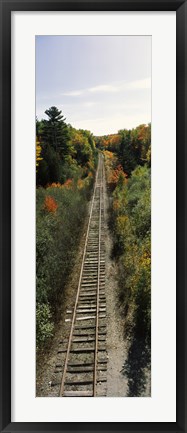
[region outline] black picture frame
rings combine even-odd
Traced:
[[[0,56],[0,132],[1,136],[0,155],[1,174],[0,189],[0,234],[1,238],[0,261],[0,274],[1,278],[0,295],[1,320],[0,327],[0,432],[7,432],[69,432],[84,431],[97,432],[101,431],[148,432],[187,432],[187,386],[186,351],[187,347],[186,340],[186,317],[187,313],[186,296],[186,278],[187,274],[186,257],[187,235],[186,202],[187,174],[187,152],[186,139],[187,135],[186,102],[187,90],[185,73],[187,69],[187,5],[186,0],[107,0],[84,1],[80,0],[39,0],[25,0],[19,1],[0,0],[0,29],[1,35]],[[166,422],[140,423],[136,422],[118,423],[46,423],[37,423],[33,422],[15,423],[11,422],[11,131],[10,127],[11,113],[11,11],[64,11],[66,10],[86,11],[176,11],[177,27],[177,139],[177,162],[176,166],[177,174],[177,306],[176,310],[177,322],[177,390],[176,394],[177,408],[177,423]]]

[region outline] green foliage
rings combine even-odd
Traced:
[[[77,130],[66,124],[62,112],[54,106],[45,111],[49,120],[36,121],[36,128],[37,142],[41,148],[41,160],[37,167],[36,215],[36,271],[37,275],[36,279],[37,289],[36,293],[37,307],[37,343],[39,347],[51,336],[55,319],[57,315],[59,302],[62,302],[64,290],[77,252],[81,231],[87,210],[87,203],[92,189],[97,158],[93,136],[89,131]]]
[[[118,164],[121,164],[125,173],[130,177],[131,173],[138,165],[142,166],[146,164],[150,167],[151,163],[151,124],[147,125],[143,124],[131,130],[123,129],[117,132],[119,134],[113,134],[107,135],[100,137],[95,137],[96,146],[103,151],[107,151],[114,152],[118,159]]]
[[[66,119],[63,116],[61,110],[59,110],[55,107],[54,106],[45,111],[45,113],[48,117],[48,120],[43,120],[43,127],[41,136],[44,143],[49,145],[61,156],[62,160],[67,153],[68,151],[68,130],[67,126],[65,122]]]
[[[75,128],[69,127],[70,144],[71,150],[71,155],[73,160],[78,166],[83,168],[88,169],[89,167],[88,163],[93,161],[95,150],[95,145],[92,134],[88,131],[80,130],[81,129],[77,130]]]
[[[51,320],[52,315],[51,314],[49,304],[43,304],[45,303],[40,304],[39,301],[36,306],[36,345],[38,349],[41,345],[43,343],[49,338],[52,337],[53,333],[54,326]]]
[[[37,303],[39,306],[37,333],[38,345],[44,344],[50,335],[51,325],[54,321],[57,315],[59,303],[62,302],[64,292],[76,255],[81,233],[81,228],[84,222],[87,210],[87,195],[92,185],[92,178],[89,178],[79,190],[77,184],[71,184],[71,187],[58,185],[45,188],[37,188],[36,195],[36,268],[37,277],[36,284],[37,288],[36,295]],[[54,207],[50,206],[46,208],[44,205],[49,196],[52,203],[56,203]],[[49,305],[51,315],[48,316],[48,309],[41,307]],[[39,323],[40,317],[42,318],[42,324]]]
[[[150,160],[151,138],[151,124],[145,125],[144,124],[137,127],[131,130],[122,130],[118,132],[121,136],[121,142],[119,148],[117,152],[119,159],[125,171],[129,176],[133,170],[139,165],[144,165],[146,162],[150,167]]]
[[[123,184],[119,182],[113,194],[113,212],[115,236],[115,241],[120,253],[119,261],[120,275],[120,298],[127,316],[127,324],[148,341],[150,338],[151,290],[151,206],[150,201],[151,197],[150,190],[150,169],[146,166],[142,167],[138,167],[133,172],[127,183]]]
[[[76,178],[86,177],[90,171],[94,171],[95,166],[96,152],[94,139],[90,131],[82,130],[77,130],[70,125],[67,125],[61,111],[54,107],[52,107],[44,112],[48,116],[48,120],[44,119],[40,121],[36,120],[36,133],[38,142],[41,147],[41,160],[37,170],[37,186],[45,186],[50,183],[57,182],[64,183],[67,179]]]
[[[125,172],[129,175],[136,166],[137,164],[135,153],[132,145],[131,132],[130,130],[121,130],[123,131],[119,131],[121,136],[121,141],[118,154],[119,159],[122,165]]]
[[[128,208],[128,213],[131,217],[135,232],[137,238],[143,239],[147,235],[149,235],[151,226],[151,193],[150,174],[150,170],[145,166],[141,167],[137,167],[132,174],[132,175],[128,182],[127,194]]]

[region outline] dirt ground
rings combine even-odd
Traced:
[[[109,199],[106,188],[105,190],[105,201],[106,223],[105,249],[106,259],[106,281],[105,285],[106,297],[107,323],[107,351],[108,355],[107,376],[107,396],[114,397],[123,397],[127,395],[128,384],[127,379],[122,373],[123,364],[126,358],[126,343],[123,336],[124,332],[124,326],[119,311],[118,296],[117,267],[114,261],[111,257],[112,249],[112,241],[108,226],[108,219]]]

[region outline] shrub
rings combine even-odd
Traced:
[[[145,166],[136,168],[127,182],[123,183],[118,179],[117,185],[113,194],[113,209],[115,249],[118,253],[119,270],[120,278],[120,288],[119,295],[126,317],[127,329],[133,328],[140,336],[146,340],[150,340],[151,314],[151,244],[150,240],[151,224],[151,207],[150,203],[151,199],[150,188],[150,170]]]
[[[56,202],[53,197],[49,196],[46,196],[44,202],[44,209],[49,212],[54,212],[52,213],[56,212],[58,206]]]
[[[36,341],[37,349],[43,343],[50,337],[52,337],[53,333],[53,330],[54,326],[51,320],[52,314],[51,316],[50,308],[48,303],[44,304],[37,303],[36,308]]]
[[[81,233],[87,210],[87,196],[90,192],[91,186],[93,182],[93,177],[88,177],[81,182],[81,187],[71,182],[67,181],[65,185],[57,184],[48,186],[47,189],[42,188],[38,188],[36,194],[37,209],[36,236],[36,271],[37,275],[36,284],[36,296],[38,308],[37,343],[40,346],[45,343],[50,336],[51,326],[58,317],[58,310],[59,304],[63,299],[64,290],[68,280],[69,275],[73,266],[79,244]],[[42,321],[40,326],[39,324],[40,316]]]

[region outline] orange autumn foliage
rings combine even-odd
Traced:
[[[72,187],[72,183],[73,183],[72,179],[67,179],[67,180],[62,186],[62,188],[65,188],[70,189]]]
[[[107,140],[106,146],[110,149],[111,147],[111,149],[116,147],[120,144],[121,138],[119,134],[112,134],[108,136],[106,142]]]
[[[112,170],[109,177],[109,181],[110,187],[115,188],[119,180],[120,177],[124,184],[127,180],[127,175],[123,170],[122,166],[120,165],[118,165],[116,169]]]
[[[44,209],[48,212],[50,212],[55,213],[58,207],[58,205],[53,197],[49,196],[46,196],[44,202]]]
[[[146,138],[148,128],[147,125],[143,124],[141,126],[140,124],[137,128],[138,136],[138,140],[140,141],[144,141]]]
[[[47,188],[47,189],[50,188],[61,188],[62,187],[61,183],[57,182],[53,182],[53,183],[48,185]]]

